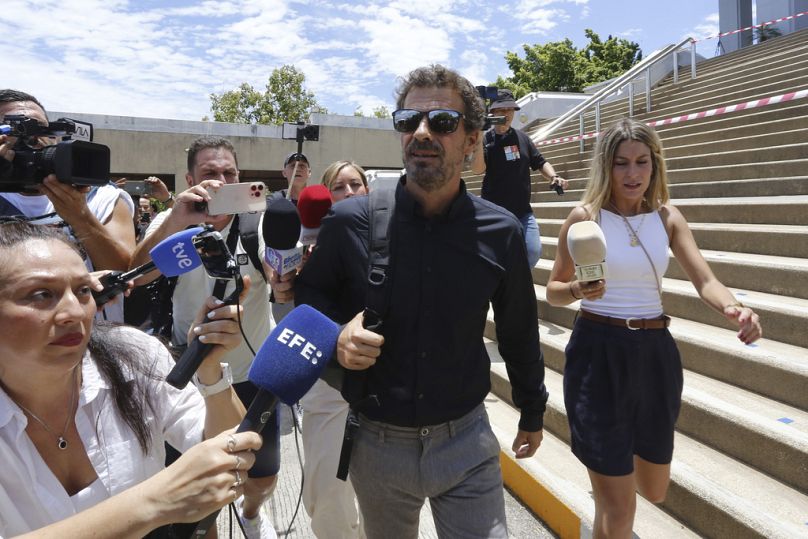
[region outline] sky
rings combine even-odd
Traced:
[[[576,0],[526,0],[507,2],[484,0],[413,0],[361,2],[317,0],[3,0],[0,15],[6,51],[0,61],[1,86],[25,91],[37,97],[49,111],[192,120],[211,116],[209,95],[234,89],[246,81],[262,91],[272,70],[288,63],[305,72],[307,88],[330,113],[353,115],[358,108],[367,115],[382,104],[392,111],[397,78],[422,64],[441,63],[457,70],[476,84],[486,84],[511,74],[503,57],[509,50],[523,55],[523,45],[543,44],[568,38],[580,49],[586,44],[584,29],[591,28],[604,39],[610,34],[637,42],[645,55],[688,36],[698,38],[718,33],[718,1]],[[715,55],[715,39],[699,43],[698,53],[708,57]]]

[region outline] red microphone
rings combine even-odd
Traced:
[[[301,227],[299,243],[306,246],[312,245],[316,242],[322,219],[328,212],[332,204],[330,192],[326,185],[319,184],[305,187],[301,192],[297,204],[297,209],[300,217]]]

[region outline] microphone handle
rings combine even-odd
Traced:
[[[188,346],[167,376],[166,381],[175,388],[182,389],[186,386],[209,352],[213,345],[208,343],[202,343],[197,335]],[[233,293],[223,300],[223,303],[229,305],[235,304],[242,287],[237,286]],[[202,322],[203,324],[211,321],[206,314]],[[220,295],[214,294],[215,297],[221,299]]]
[[[260,434],[275,412],[278,405],[278,397],[268,390],[260,389],[250,405],[244,418],[238,427],[236,432],[253,431]],[[275,474],[274,464],[275,458],[270,458],[270,453],[275,453],[277,449],[274,444],[275,432],[268,432],[266,438],[262,435],[264,442],[259,450],[255,452],[255,463],[248,473],[248,477],[253,478],[267,477]]]
[[[92,290],[92,294],[95,299],[97,306],[102,306],[119,293],[125,292],[128,287],[128,281],[138,278],[155,269],[156,265],[152,260],[150,262],[126,272],[113,271],[101,277],[100,280],[105,289],[97,292]]]

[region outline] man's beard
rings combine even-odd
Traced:
[[[454,171],[454,167],[448,166],[445,161],[445,155],[443,150],[440,146],[429,141],[420,142],[413,138],[411,143],[404,149],[403,158],[407,175],[407,181],[412,181],[417,184],[420,188],[427,192],[435,191],[446,185],[452,177]],[[416,157],[411,154],[415,151],[429,151],[434,152],[437,156],[437,164],[428,164],[423,162],[419,162]]]

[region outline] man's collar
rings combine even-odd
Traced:
[[[396,207],[401,209],[401,211],[396,211],[397,216],[402,219],[407,220],[414,218],[424,219],[421,205],[406,188],[407,177],[405,173],[401,178],[396,188]],[[461,178],[460,182],[458,192],[444,211],[432,219],[445,221],[454,220],[465,205],[467,190],[464,182]]]

